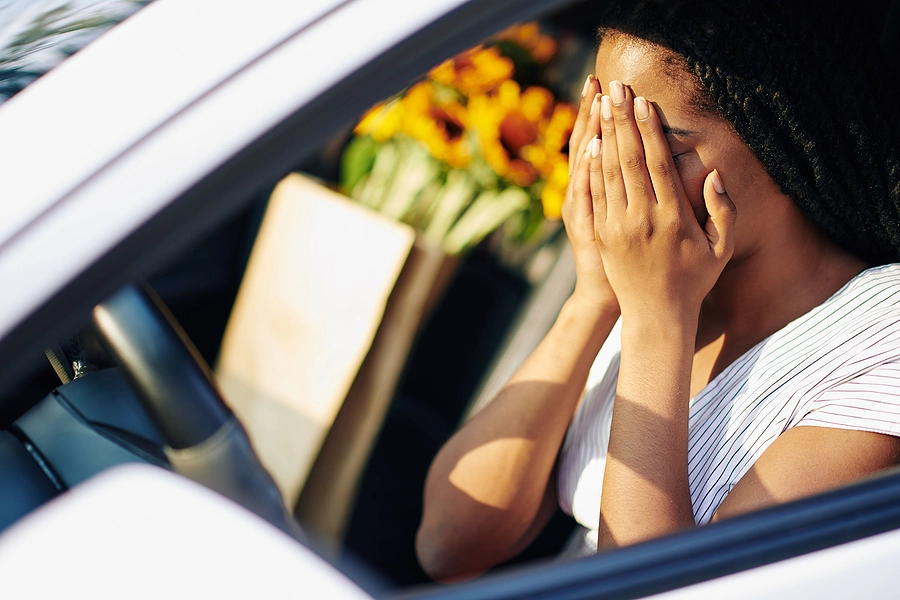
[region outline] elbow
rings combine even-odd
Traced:
[[[462,582],[473,578],[483,573],[486,569],[475,569],[461,561],[461,553],[453,551],[447,544],[441,542],[438,537],[428,530],[423,524],[417,532],[415,547],[417,559],[424,572],[434,581],[445,584]]]

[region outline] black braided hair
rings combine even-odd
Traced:
[[[625,33],[671,50],[698,82],[698,107],[726,118],[780,187],[830,240],[872,265],[900,262],[900,125],[896,78],[878,55],[876,38],[864,34],[862,27],[833,0],[810,2],[802,0],[646,0],[639,2],[614,2],[601,18],[600,38],[611,33]]]

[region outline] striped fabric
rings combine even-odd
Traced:
[[[864,270],[825,302],[750,349],[715,378],[691,400],[689,423],[689,475],[694,518],[698,524],[708,523],[725,496],[777,436],[793,426],[817,426],[869,431],[900,436],[900,263]],[[590,531],[598,528],[601,490],[619,363],[620,328],[618,324],[593,363],[584,397],[574,417],[561,450],[558,486],[560,506]],[[596,544],[596,534],[586,536]]]

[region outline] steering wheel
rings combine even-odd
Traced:
[[[305,544],[306,537],[286,509],[277,486],[256,455],[245,431],[223,400],[207,364],[162,301],[148,285],[126,287],[94,308],[93,321],[102,342],[159,428],[167,445],[165,452],[174,470],[219,492],[242,505]]]

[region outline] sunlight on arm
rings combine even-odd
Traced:
[[[518,486],[513,484],[523,476],[522,471],[529,463],[526,457],[534,451],[535,444],[533,440],[521,437],[495,439],[474,449],[465,454],[454,467],[449,476],[450,484],[480,503],[503,510],[510,508],[519,494]],[[497,469],[496,465],[505,463],[507,468]]]

